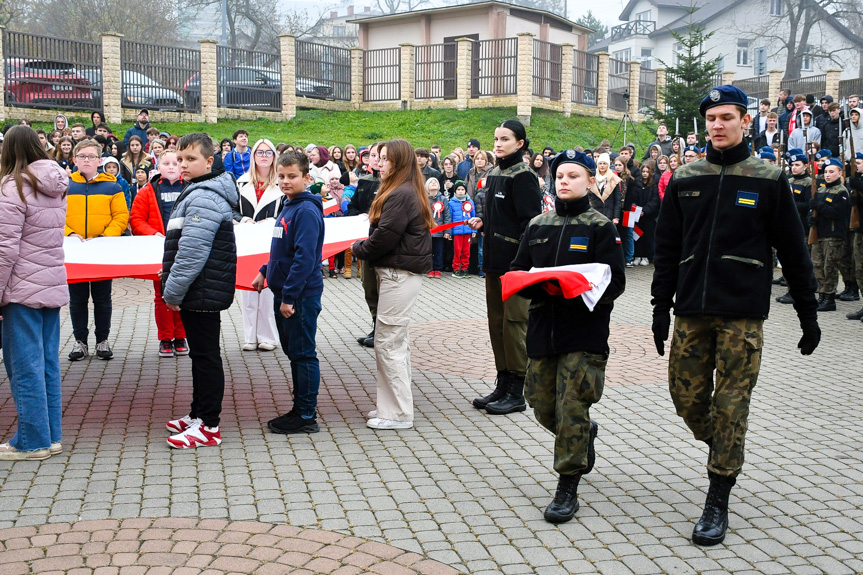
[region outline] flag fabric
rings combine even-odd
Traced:
[[[548,291],[553,294],[560,290],[561,295],[569,300],[580,296],[590,311],[594,309],[610,283],[611,277],[610,265],[599,263],[590,263],[540,268],[533,268],[528,271],[514,271],[508,272],[501,277],[502,289],[502,297],[504,301],[510,298],[522,289],[531,285],[550,283]]]
[[[633,228],[641,216],[643,211],[642,207],[638,206],[633,206],[631,210],[623,212],[622,221],[624,227]]]
[[[157,236],[123,236],[95,238],[85,241],[67,236],[64,241],[65,259],[68,283],[75,283],[120,278],[158,279],[157,273],[162,267],[164,238]],[[238,225],[234,227],[237,250],[237,276],[236,285],[237,289],[252,290],[251,284],[261,266],[268,263],[273,230],[273,220],[265,220],[259,223]],[[369,224],[367,215],[325,219],[325,236],[322,256],[324,260],[349,248],[355,240],[368,238]]]
[[[634,241],[638,241],[638,240],[643,234],[643,230],[641,230],[637,225],[633,227],[633,235]]]

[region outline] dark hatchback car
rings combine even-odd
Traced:
[[[226,107],[281,110],[281,75],[279,71],[269,68],[258,68],[246,66],[218,67],[218,105]],[[333,99],[331,86],[303,78],[296,78],[296,96],[321,99]],[[185,85],[187,107],[197,108],[200,96],[200,75],[194,74]]]
[[[92,108],[94,104],[89,80],[81,75],[72,63],[52,60],[12,58],[4,60],[5,78],[6,105],[49,108],[54,106]]]

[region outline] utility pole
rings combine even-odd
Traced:
[[[227,0],[221,0],[221,43],[223,46],[227,46]]]

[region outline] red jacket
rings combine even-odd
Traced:
[[[165,223],[162,218],[161,203],[153,186],[153,182],[161,183],[161,176],[157,174],[142,188],[138,191],[130,212],[130,226],[134,235],[153,235],[157,234],[165,235]]]

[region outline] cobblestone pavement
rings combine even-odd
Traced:
[[[291,408],[287,358],[280,352],[240,352],[241,316],[237,304],[223,315],[222,331],[228,388],[224,403],[222,447],[170,452],[165,442],[164,420],[187,413],[191,392],[189,359],[158,359],[150,281],[116,280],[112,340],[116,356],[113,361],[64,362],[64,453],[43,462],[0,462],[0,573],[7,575],[40,571],[78,575],[265,573],[596,573],[863,573],[863,465],[860,452],[862,325],[843,318],[861,304],[839,303],[840,311],[821,315],[823,341],[814,355],[805,359],[796,350],[799,328],[791,306],[774,305],[766,327],[763,366],[753,398],[744,471],[731,496],[730,533],[723,545],[706,550],[688,541],[706,493],[705,448],[693,440],[673,409],[665,383],[666,362],[651,349],[649,291],[652,268],[627,269],[628,285],[612,316],[612,352],[604,397],[592,414],[600,424],[595,471],[580,484],[581,508],[573,522],[554,527],[541,519],[557,481],[551,469],[552,439],[529,412],[496,418],[471,408],[470,399],[488,390],[494,374],[485,328],[483,287],[480,278],[425,280],[412,325],[416,418],[413,431],[375,432],[365,427],[363,414],[374,407],[374,355],[353,340],[371,327],[358,280],[327,280],[318,338],[321,361],[320,434],[284,437],[267,433],[261,423]],[[0,440],[9,440],[16,419],[5,373],[0,378]],[[64,310],[61,332],[64,359],[70,348],[71,327]]]

